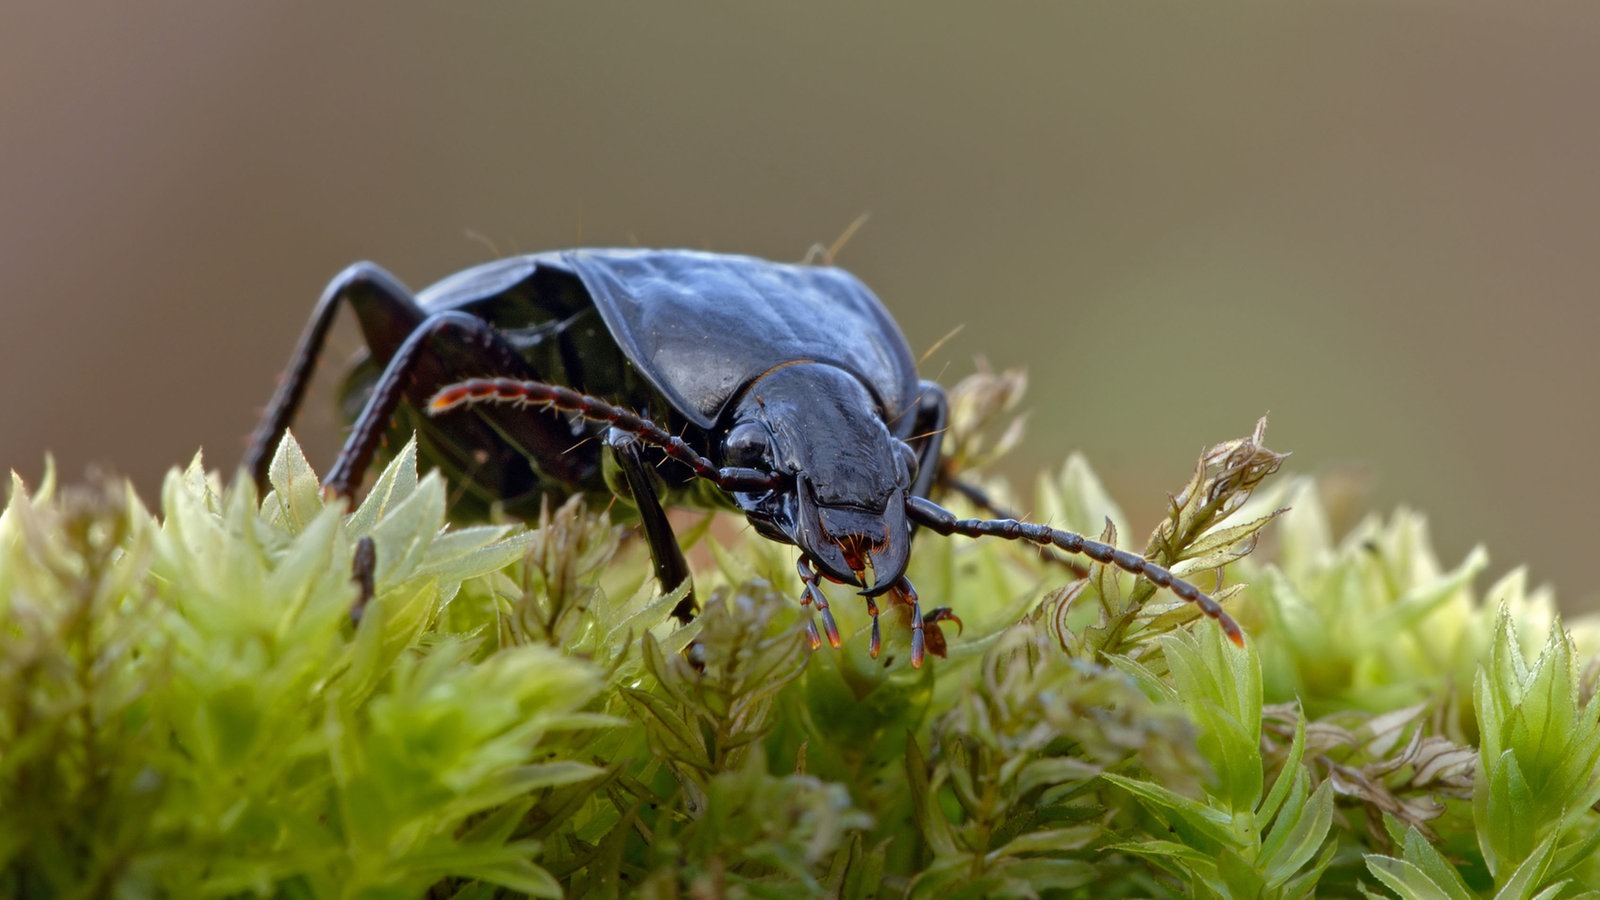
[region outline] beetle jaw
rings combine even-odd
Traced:
[[[824,506],[804,501],[800,503],[792,539],[813,561],[822,575],[835,582],[860,587],[862,596],[875,596],[890,589],[903,575],[909,558],[909,527],[902,504],[893,497],[882,511],[840,506]]]
[[[790,490],[768,492],[761,495],[735,493],[734,500],[754,529],[764,537],[799,547],[822,576],[833,582],[859,587],[861,595],[871,597],[887,591],[903,574],[909,558],[910,531],[902,492],[894,491],[881,511],[849,505],[822,505],[804,479],[796,479]]]

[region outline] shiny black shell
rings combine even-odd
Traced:
[[[849,371],[867,385],[892,419],[915,401],[918,385],[914,359],[899,328],[878,299],[855,276],[835,267],[781,264],[752,257],[681,250],[585,249],[551,252],[505,259],[468,269],[421,291],[417,300],[429,312],[458,308],[482,317],[509,333],[538,319],[575,313],[574,301],[537,289],[528,299],[543,309],[522,314],[507,300],[544,269],[577,276],[622,356],[689,422],[705,430],[713,427],[729,402],[745,386],[773,367],[801,360],[825,362]],[[593,393],[601,385],[572,384]]]
[[[908,438],[916,416],[903,414],[917,402],[919,387],[914,360],[901,332],[883,305],[859,279],[839,268],[776,263],[753,257],[686,250],[578,249],[509,257],[459,271],[416,294],[417,303],[427,315],[456,309],[487,321],[515,347],[541,379],[567,386],[643,413],[707,453],[716,455],[727,409],[745,387],[773,368],[800,361],[826,362],[853,374],[877,400],[880,414],[897,437]],[[398,442],[414,427],[428,456],[473,485],[484,501],[497,498],[512,508],[534,508],[539,494],[599,490],[599,444],[575,441],[572,453],[593,457],[592,475],[564,484],[510,463],[513,451],[481,417],[484,411],[455,412],[441,422],[407,410],[390,435]],[[364,402],[378,368],[370,358],[347,381],[345,406],[352,418]],[[384,341],[367,338],[378,355],[386,342],[396,347],[407,331],[398,329]],[[467,363],[456,365],[461,377],[476,375]],[[487,466],[470,456],[490,452]],[[592,434],[599,427],[578,423]]]

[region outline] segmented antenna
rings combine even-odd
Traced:
[[[704,478],[731,492],[756,492],[775,489],[783,482],[782,476],[753,469],[717,466],[681,439],[636,413],[567,387],[541,382],[502,378],[468,379],[441,389],[428,402],[428,414],[437,415],[459,407],[485,403],[497,403],[562,411],[576,414],[589,421],[607,424],[659,448],[669,457],[690,467],[697,476]]]
[[[911,519],[943,535],[958,534],[973,538],[991,536],[1055,547],[1068,553],[1079,554],[1143,577],[1160,587],[1166,588],[1181,599],[1194,604],[1206,615],[1217,621],[1231,642],[1243,648],[1243,633],[1239,626],[1211,596],[1162,567],[1138,555],[1074,533],[1053,529],[1041,524],[1023,522],[1013,519],[959,519],[951,512],[926,499],[911,496],[907,501],[907,513]]]

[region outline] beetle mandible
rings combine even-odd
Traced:
[[[1238,645],[1241,630],[1210,596],[1140,556],[1082,536],[1009,518],[960,519],[932,501],[947,410],[944,391],[920,378],[904,336],[879,300],[853,275],[832,266],[788,265],[750,257],[683,250],[580,249],[511,257],[464,270],[414,295],[380,267],[363,262],[346,269],[325,289],[242,463],[264,487],[270,458],[302,401],[335,314],[347,304],[356,314],[369,354],[348,379],[343,396],[355,422],[325,481],[331,493],[352,495],[388,433],[415,430],[420,457],[441,469],[458,492],[457,510],[482,511],[494,504],[523,519],[536,515],[542,498],[613,490],[636,506],[662,590],[673,590],[690,576],[662,504],[709,500],[741,511],[761,536],[797,546],[803,604],[816,605],[828,641],[838,647],[840,637],[820,584],[823,579],[859,588],[872,616],[872,654],[880,648],[876,598],[885,594],[911,606],[912,664],[920,667],[928,641],[925,626],[956,617],[945,607],[924,615],[906,572],[914,525],[945,535],[994,536],[1058,548],[1139,574],[1201,608]],[[672,612],[686,623],[696,612],[692,591]],[[679,465],[656,467],[662,455]]]

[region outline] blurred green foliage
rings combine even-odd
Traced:
[[[1076,571],[1027,547],[922,536],[909,572],[923,598],[955,607],[963,624],[944,623],[949,657],[910,667],[907,610],[885,609],[884,652],[870,656],[864,609],[838,596],[844,647],[811,649],[788,549],[743,532],[713,538],[709,518],[684,534],[705,552],[695,571],[703,614],[684,628],[666,616],[681,595],[657,596],[646,549],[579,500],[548,511],[536,526],[447,524],[447,487],[403,450],[352,512],[328,501],[292,439],[279,450],[264,499],[247,482],[225,487],[198,462],[168,478],[157,517],[119,483],[14,485],[0,524],[0,895],[29,897],[980,896],[1294,897],[1328,895],[1556,898],[1594,893],[1600,793],[1594,621],[1562,628],[1550,598],[1508,575],[1481,598],[1471,588],[1482,554],[1448,571],[1433,558],[1420,517],[1405,511],[1335,536],[1312,482],[1268,483],[1283,457],[1265,449],[1261,429],[1207,452],[1145,547],[1146,556],[1216,590],[1250,635],[1241,651],[1191,605],[1099,564]],[[1035,503],[1042,519],[1114,540],[1127,525],[1080,458],[1041,483]],[[980,425],[1014,388],[989,379],[958,395],[959,424]],[[376,591],[357,622],[350,560],[360,538],[376,547]],[[972,464],[1014,438],[954,440],[951,457]]]

